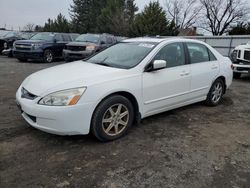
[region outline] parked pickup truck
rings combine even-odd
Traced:
[[[248,42],[248,43],[244,45],[240,45],[236,47],[233,51],[231,55],[231,59],[233,63],[234,69],[234,78],[240,78],[242,74],[250,74],[250,42]]]
[[[65,47],[65,45],[73,40],[72,34],[64,33],[51,33],[43,32],[35,35],[31,38],[28,40],[19,40],[14,43],[13,48],[13,56],[17,58],[20,61],[26,61],[29,59],[36,59],[41,60],[46,63],[50,63],[54,61],[55,58],[63,58],[62,54],[63,50]]]
[[[63,51],[63,54],[65,61],[69,62],[70,61],[84,59],[92,55],[93,54],[102,50],[109,47],[117,42],[116,38],[112,35],[106,34],[91,34],[87,33],[89,34],[83,34],[76,38],[74,42],[72,42],[68,43]]]

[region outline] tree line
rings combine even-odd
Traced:
[[[69,10],[70,14],[71,20],[67,20],[61,13],[54,19],[48,19],[44,26],[35,26],[35,31],[62,32],[91,33],[110,33],[115,35],[131,37],[142,36],[148,35],[149,36],[161,35],[166,36],[176,36],[180,30],[195,27],[204,32],[208,32],[214,35],[233,34],[237,31],[237,34],[249,34],[249,23],[246,22],[250,12],[247,1],[243,0],[165,0],[165,4],[161,5],[158,1],[152,1],[144,7],[144,9],[139,12],[135,0],[73,0]]]

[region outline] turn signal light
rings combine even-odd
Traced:
[[[234,66],[235,65],[231,64],[231,69],[234,70]]]

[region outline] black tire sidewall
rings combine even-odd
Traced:
[[[21,62],[26,62],[28,60],[25,58],[19,58],[17,59]]]
[[[133,123],[134,117],[134,111],[132,103],[126,98],[122,96],[118,95],[113,95],[102,101],[97,107],[93,115],[91,125],[91,130],[94,135],[101,141],[110,141],[115,140],[122,137],[126,134]],[[103,129],[102,126],[102,119],[104,114],[107,110],[110,107],[118,103],[122,104],[126,106],[129,112],[129,121],[127,127],[119,134],[115,136],[111,136],[106,134]]]
[[[215,80],[211,87],[209,92],[207,96],[206,103],[207,105],[212,106],[217,106],[221,101],[223,97],[223,93],[224,93],[223,91],[225,90],[225,86],[224,82],[220,79],[216,79],[218,80]],[[212,100],[212,94],[214,87],[218,82],[222,85],[222,94],[218,102],[214,103]]]
[[[43,59],[45,63],[51,63],[52,63],[54,59],[54,55],[52,51],[53,50],[47,49],[44,51],[44,58]],[[47,61],[46,55],[47,53],[51,53],[52,57],[52,60],[50,61],[51,62]]]

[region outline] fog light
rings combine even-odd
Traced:
[[[8,45],[6,41],[4,44],[4,48],[7,49],[8,47]]]

